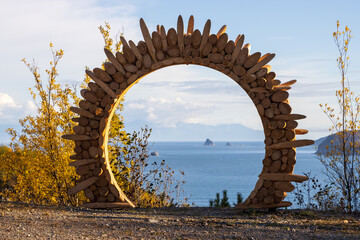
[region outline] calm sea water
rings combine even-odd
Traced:
[[[209,199],[214,198],[217,192],[221,193],[225,189],[227,190],[230,203],[236,202],[237,193],[242,193],[244,199],[248,196],[253,189],[262,168],[262,161],[264,157],[264,144],[261,142],[231,142],[233,146],[226,146],[226,142],[215,142],[215,146],[204,146],[202,142],[155,142],[151,144],[151,151],[157,151],[160,155],[150,159],[160,161],[164,159],[169,166],[174,170],[182,169],[185,173],[184,180],[187,182],[182,186],[187,196],[190,197],[190,203],[194,203],[197,206],[209,206]],[[322,166],[314,153],[314,148],[310,147],[297,148],[297,161],[294,172],[296,174],[300,174],[311,171],[312,175],[316,175],[322,178],[321,174],[322,170]]]

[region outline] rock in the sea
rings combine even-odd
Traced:
[[[208,138],[207,138],[204,144],[206,146],[215,146],[214,142],[212,141]]]
[[[232,145],[229,141],[228,143],[227,141],[226,146],[232,146]]]
[[[159,156],[159,153],[156,151],[152,152],[151,151],[151,156]]]

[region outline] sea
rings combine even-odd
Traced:
[[[262,161],[264,157],[265,147],[263,142],[249,141],[231,142],[231,146],[227,146],[227,142],[214,142],[216,146],[205,146],[203,142],[193,142],[152,142],[149,144],[150,148],[150,152],[156,152],[160,155],[150,157],[150,162],[155,161],[159,162],[164,160],[167,165],[175,171],[174,176],[178,179],[182,178],[185,182],[181,188],[185,191],[172,195],[175,199],[183,201],[186,197],[190,205],[202,207],[209,206],[209,200],[214,199],[217,193],[221,193],[226,189],[230,204],[237,203],[237,194],[241,193],[244,199],[246,199],[254,187],[262,168]],[[313,146],[306,146],[308,147],[297,148],[296,165],[295,164],[294,174],[301,174],[311,172],[311,175],[324,181],[323,167],[320,161],[317,157]],[[291,200],[295,197],[290,193],[286,199],[295,202]],[[183,177],[179,172],[179,170],[185,172]]]

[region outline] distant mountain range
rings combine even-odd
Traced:
[[[264,141],[264,134],[262,130],[254,130],[246,127],[240,124],[224,124],[213,126],[206,125],[202,124],[188,123],[179,123],[174,127],[166,127],[154,125],[149,125],[150,128],[152,128],[152,133],[150,139],[152,141],[204,141],[208,138],[215,141]],[[142,127],[144,127],[144,122],[136,121],[134,122],[125,123],[126,130],[131,132],[135,130],[138,130]]]
[[[337,139],[335,138],[336,134],[332,134],[325,137],[319,138],[319,139],[315,141],[315,145],[317,146],[317,150],[316,154],[323,153],[321,154],[325,154],[327,151],[326,146],[331,146],[331,141],[335,141],[333,142],[339,144],[339,140],[335,140]],[[360,131],[359,131],[356,134],[355,139],[358,143],[360,140]],[[349,146],[350,142],[348,141],[346,144],[346,146]],[[351,136],[346,136],[349,137]]]

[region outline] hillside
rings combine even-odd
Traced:
[[[326,147],[327,146],[331,146],[331,141],[334,141],[333,145],[334,144],[339,144],[339,140],[336,138],[336,134],[331,134],[331,135],[321,138],[315,141],[315,145],[317,146],[317,150],[316,154],[322,153],[320,154],[325,154],[327,150]],[[360,142],[360,132],[359,130],[356,134],[355,140],[358,142],[359,140]],[[347,142],[346,146],[349,147],[350,142]],[[350,138],[350,134],[348,134],[347,137]]]

